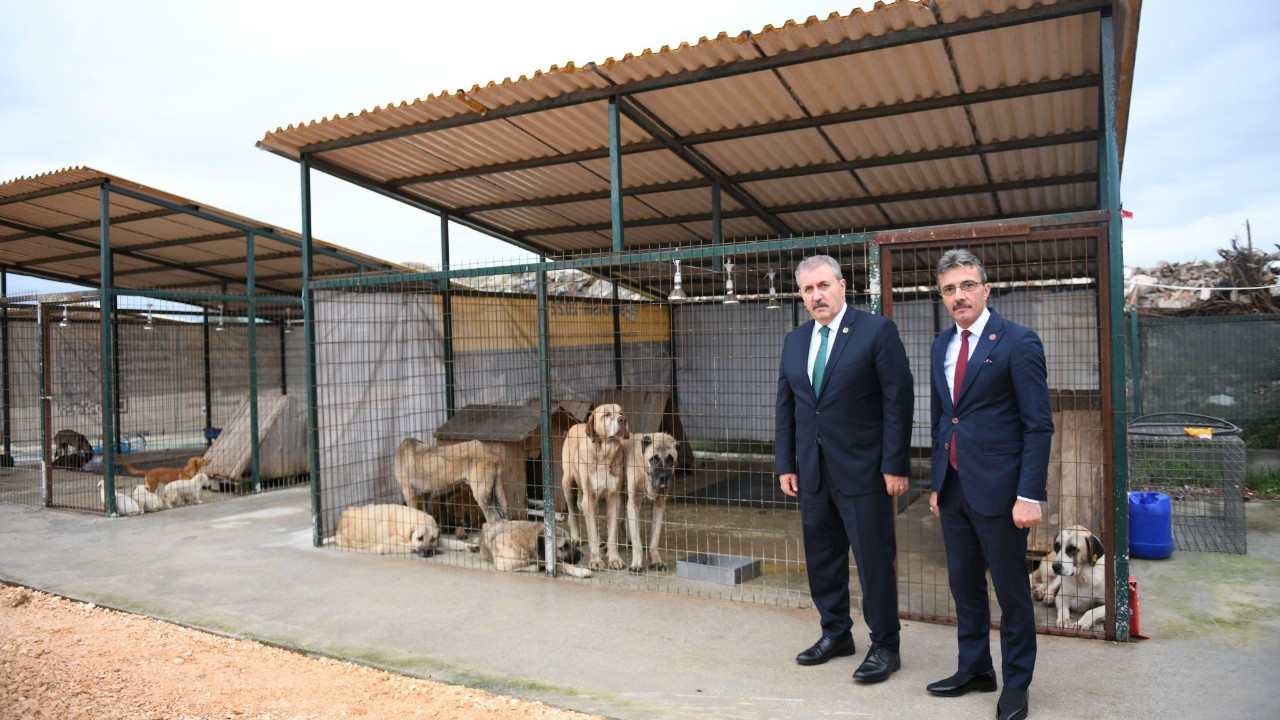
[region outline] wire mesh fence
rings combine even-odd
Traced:
[[[934,294],[933,264],[950,245],[905,242],[874,248],[860,235],[566,258],[520,267],[454,269],[447,294],[441,274],[366,276],[318,282],[315,297],[321,536],[346,549],[430,556],[429,563],[538,571],[537,538],[548,521],[555,526],[555,552],[568,576],[591,570],[588,582],[804,607],[810,605],[797,501],[781,492],[774,472],[773,439],[779,356],[785,333],[810,318],[796,294],[794,268],[803,257],[824,252],[840,261],[852,307],[891,314],[899,326],[916,384],[913,489],[899,504],[899,585],[903,613],[924,619],[953,618],[939,529],[927,506],[930,447],[928,392],[930,342],[950,321]],[[1056,425],[1045,526],[1033,532],[1028,569],[1052,548],[1057,530],[1079,523],[1111,541],[1105,382],[1098,233],[1085,229],[976,243],[992,277],[994,306],[1007,317],[1038,330],[1046,346]],[[586,456],[607,488],[584,506],[566,501],[565,484],[576,499],[585,491],[572,466]],[[620,441],[617,414],[625,416],[631,444]],[[1045,608],[1041,625],[1056,626],[1056,612]],[[585,542],[574,558],[571,526]],[[675,473],[655,480],[668,456]],[[628,497],[627,462],[638,492]],[[513,521],[480,526],[500,514]]]
[[[3,326],[5,465],[0,471],[0,501],[104,513],[108,491],[114,488],[117,513],[133,514],[260,489],[264,479],[296,482],[306,478],[306,466],[282,469],[281,455],[305,457],[305,405],[301,333],[293,332],[284,310],[260,315],[253,326],[252,354],[244,304],[208,303],[200,305],[162,297],[117,297],[105,337],[96,294],[27,297],[7,303],[0,322]],[[246,439],[217,440],[224,428],[248,425],[250,387],[255,386],[259,400],[260,438],[271,441],[260,448],[259,466],[266,464],[268,473],[247,478],[240,456],[251,454]],[[109,414],[115,431],[115,475],[110,480],[103,470],[105,419]],[[163,486],[171,480],[188,480],[203,471],[199,486],[180,494],[175,484],[166,497]],[[289,439],[269,437],[285,424],[294,426]],[[288,405],[297,420],[280,420],[289,414]],[[105,363],[103,347],[113,348]]]

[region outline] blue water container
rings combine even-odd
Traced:
[[[1132,558],[1151,559],[1167,559],[1175,550],[1175,541],[1173,537],[1171,503],[1169,496],[1162,493],[1146,491],[1129,492],[1129,504],[1130,554]]]

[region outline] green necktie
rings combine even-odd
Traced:
[[[812,370],[812,383],[814,390],[815,396],[820,395],[826,361],[828,345],[829,327],[823,326],[819,331],[821,336],[821,340],[818,352],[815,358]]]

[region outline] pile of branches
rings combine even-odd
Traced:
[[[1280,314],[1280,296],[1277,292],[1277,280],[1280,273],[1280,245],[1276,245],[1277,253],[1271,254],[1249,248],[1240,249],[1238,239],[1233,237],[1230,249],[1220,249],[1218,253],[1222,260],[1213,264],[1217,282],[1206,283],[1205,287],[1224,289],[1201,294],[1200,298],[1181,307],[1141,307],[1142,314],[1169,316],[1212,316]],[[1177,265],[1166,265],[1147,272],[1159,279],[1161,284],[1179,284],[1171,281],[1177,274]],[[1228,290],[1224,288],[1263,288],[1254,290]]]

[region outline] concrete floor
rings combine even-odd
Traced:
[[[857,686],[850,681],[857,657],[803,669],[792,658],[818,636],[815,611],[531,575],[506,575],[448,562],[448,554],[430,559],[363,555],[313,547],[309,495],[306,486],[125,519],[0,504],[0,580],[233,636],[244,637],[619,718],[990,718],[996,697],[933,698],[923,687],[955,669],[954,627],[913,621],[903,623],[903,669],[883,685]],[[1276,717],[1280,699],[1273,672],[1280,657],[1280,502],[1249,503],[1249,556],[1178,552],[1165,561],[1132,561],[1141,592],[1140,628],[1153,639],[1127,643],[1041,635],[1037,678],[1031,689],[1032,716],[1057,718],[1136,717]],[[865,626],[855,617],[859,650],[866,648]]]

